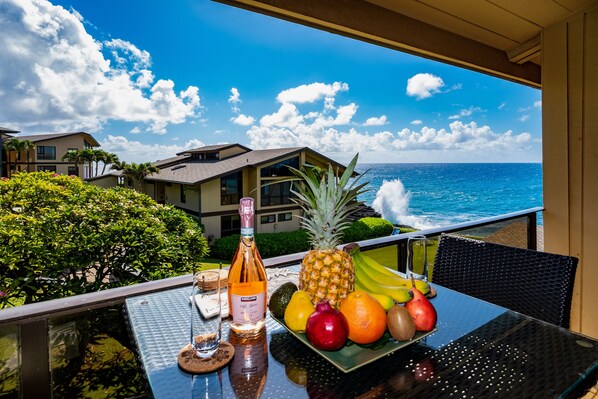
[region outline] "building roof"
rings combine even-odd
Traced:
[[[29,140],[35,143],[48,140],[65,137],[76,135],[83,135],[87,137],[89,142],[93,146],[100,146],[99,142],[89,133],[80,131],[80,132],[53,133],[45,134],[21,135],[18,136],[18,139],[23,140]]]
[[[0,133],[9,134],[15,134],[19,133],[19,131],[10,129],[5,127],[0,126]]]
[[[286,148],[255,150],[248,149],[248,152],[232,156],[221,160],[207,161],[194,161],[186,157],[177,157],[182,159],[175,163],[171,162],[176,158],[169,158],[169,163],[164,160],[153,163],[160,168],[160,172],[147,177],[145,180],[171,182],[185,184],[196,184],[208,181],[243,169],[247,167],[254,167],[281,159],[303,151],[307,151],[319,158],[336,166],[344,167],[344,166],[307,147],[293,147],[291,148]],[[168,166],[160,167],[160,164]]]
[[[215,152],[223,150],[230,148],[237,147],[242,149],[246,151],[251,151],[251,149],[239,144],[236,143],[232,144],[227,144],[209,145],[188,150],[183,151],[176,154],[176,155],[191,154],[196,153]]]

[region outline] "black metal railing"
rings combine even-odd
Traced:
[[[57,299],[0,310],[0,341],[4,331],[17,329],[17,358],[20,359],[16,392],[3,392],[3,374],[11,372],[0,353],[0,395],[8,393],[12,397],[52,398],[52,381],[49,331],[52,319],[81,315],[92,310],[124,305],[125,298],[190,285],[192,275],[185,275],[176,277],[65,298]],[[531,249],[537,249],[537,213],[542,211],[541,206],[516,212],[465,223],[378,238],[359,242],[360,247],[365,251],[388,247],[396,247],[396,264],[392,266],[403,272],[406,264],[406,240],[413,235],[424,235],[432,238],[444,233],[457,233],[490,240],[503,240],[504,244],[525,247]],[[281,267],[300,263],[306,252],[264,259],[266,267]],[[513,242],[504,242],[506,230],[513,233]]]

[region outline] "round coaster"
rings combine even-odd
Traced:
[[[190,344],[188,344],[179,351],[178,358],[178,363],[180,368],[186,372],[193,374],[199,374],[213,372],[227,365],[234,356],[234,347],[229,343],[221,340],[219,348],[213,356],[209,358],[202,359],[196,356]]]

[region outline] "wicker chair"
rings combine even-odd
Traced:
[[[452,235],[443,234],[440,239],[433,270],[433,282],[446,287],[565,328],[569,328],[572,296],[575,275],[578,258],[512,247],[475,240]]]

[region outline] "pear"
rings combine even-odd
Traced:
[[[403,306],[408,310],[412,317],[417,331],[426,332],[433,330],[436,325],[437,319],[437,314],[435,308],[431,303],[415,286],[415,282],[412,276],[412,287],[410,290],[413,294],[413,298]]]
[[[284,312],[284,321],[288,328],[295,332],[301,333],[305,332],[308,317],[316,310],[311,300],[306,292],[302,290],[299,290],[294,292]]]

